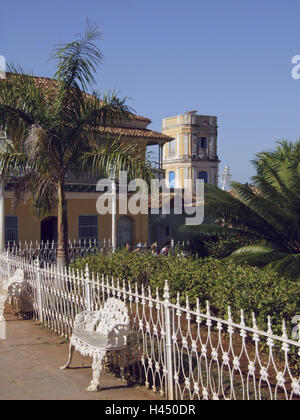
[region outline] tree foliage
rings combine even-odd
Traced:
[[[234,182],[230,193],[210,185],[206,185],[205,208],[206,213],[218,220],[219,225],[199,226],[193,231],[200,235],[218,235],[224,237],[241,235],[265,243],[265,247],[248,246],[233,253],[233,257],[236,262],[250,264],[256,266],[264,266],[269,265],[279,272],[296,278],[300,277],[300,141],[293,143],[285,141],[281,141],[274,152],[263,152],[258,154],[253,162],[257,173],[252,179],[252,186]],[[189,230],[188,226],[182,230]]]
[[[0,155],[0,169],[3,176],[18,176],[15,189],[17,202],[30,199],[34,215],[42,219],[58,207],[58,249],[62,259],[65,260],[68,235],[67,210],[65,195],[65,182],[68,174],[79,174],[84,170],[89,170],[101,175],[107,175],[113,167],[116,172],[128,169],[131,175],[150,177],[150,170],[144,159],[137,159],[137,143],[125,144],[121,137],[104,136],[99,134],[99,126],[115,125],[132,117],[132,111],[126,103],[126,99],[121,99],[113,92],[102,95],[93,90],[91,95],[85,92],[93,87],[95,73],[102,61],[102,54],[96,43],[102,36],[96,26],[88,23],[85,33],[72,42],[56,47],[52,56],[56,61],[56,74],[46,85],[37,83],[37,78],[24,72],[21,68],[10,65],[6,80],[0,81],[0,129],[6,131],[9,140],[2,147]]]

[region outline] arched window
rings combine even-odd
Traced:
[[[41,221],[41,241],[45,242],[49,241],[50,242],[55,241],[53,242],[57,242],[58,235],[57,224],[57,217],[52,216],[54,217],[48,217]]]
[[[170,189],[174,189],[175,187],[175,173],[176,172],[173,171],[169,172],[169,187]]]
[[[122,216],[118,221],[117,236],[117,246],[120,247],[124,246],[128,243],[132,245],[132,220],[130,217],[126,216]]]
[[[200,171],[202,172],[199,172],[198,179],[203,179],[205,183],[208,183],[208,172],[204,171]]]

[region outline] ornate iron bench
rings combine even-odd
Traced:
[[[7,280],[2,282],[1,286],[0,297],[0,320],[4,320],[4,307],[8,297],[12,306],[13,311],[21,316],[22,313],[28,312],[32,312],[32,306],[31,301],[28,296],[30,295],[24,276],[24,270],[19,268],[15,271],[14,275]],[[24,304],[25,300],[28,301],[26,305]]]
[[[67,364],[60,368],[63,370],[69,368],[73,356],[74,350],[78,351],[82,356],[88,356],[93,358],[93,378],[90,385],[86,391],[97,391],[100,379],[102,364],[106,352],[121,350],[125,350],[127,346],[127,338],[130,331],[130,323],[127,309],[125,304],[121,300],[114,298],[108,298],[103,307],[100,311],[95,311],[91,312],[87,311],[81,313],[76,316],[72,335],[70,339],[69,358]]]

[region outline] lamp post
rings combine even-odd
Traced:
[[[1,175],[0,182],[0,251],[3,251],[5,247],[5,184],[4,177],[5,176]]]
[[[226,191],[226,187],[231,185],[230,184],[232,179],[232,174],[231,176],[229,165],[227,165],[223,171],[221,173],[221,189],[224,191]]]
[[[0,251],[3,251],[5,247],[5,180],[4,175],[5,174],[1,173],[0,178]],[[7,141],[6,133],[2,132],[0,132],[0,147],[1,151],[4,150],[6,141]]]
[[[112,182],[112,230],[111,228],[112,234],[112,239],[111,237],[112,243],[112,250],[114,253],[117,247],[117,192],[116,183],[115,172],[114,168],[111,168],[110,173],[110,179]]]

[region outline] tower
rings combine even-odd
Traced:
[[[190,180],[188,185],[194,192],[195,182],[196,179],[202,179],[206,182],[214,185],[218,185],[218,168],[220,163],[217,153],[218,128],[217,123],[217,117],[213,116],[209,116],[197,115],[197,111],[190,111],[182,115],[163,119],[163,125],[162,129],[163,133],[173,138],[174,140],[164,145],[163,154],[163,168],[166,172],[167,185],[171,188],[184,188],[184,180]]]
[[[229,165],[226,165],[225,169],[221,172],[221,188],[223,191],[227,191],[231,187],[232,175],[231,176]]]

